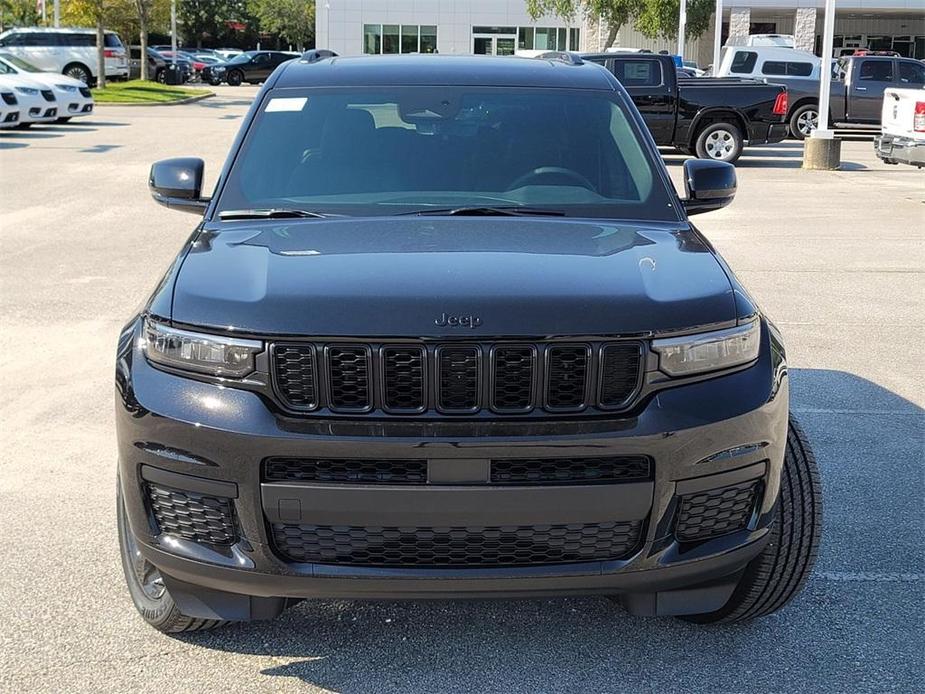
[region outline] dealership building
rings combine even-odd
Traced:
[[[526,0],[318,0],[316,7],[316,45],[344,55],[391,53],[489,54],[508,55],[520,49],[601,51],[608,48],[609,32],[592,16],[578,16],[569,21],[552,15],[532,20],[526,9]],[[835,27],[835,48],[865,48],[896,51],[909,57],[925,58],[925,0],[838,0]],[[819,53],[825,0],[729,0],[724,5],[722,28],[723,37],[763,33],[793,34],[799,47]],[[675,42],[648,39],[630,26],[620,27],[609,46],[675,51]],[[685,58],[707,66],[712,60],[713,22],[705,34],[687,43]]]

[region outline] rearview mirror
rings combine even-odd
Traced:
[[[683,164],[684,179],[686,198],[683,202],[688,216],[719,209],[731,203],[737,190],[736,168],[730,163],[712,160],[688,159]]]
[[[149,176],[149,189],[154,200],[169,208],[199,214],[204,214],[210,199],[201,197],[204,164],[203,160],[196,158],[173,158],[156,162],[152,165]]]

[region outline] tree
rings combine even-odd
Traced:
[[[610,32],[605,46],[611,46],[621,26],[632,21],[636,29],[649,38],[677,38],[680,0],[526,0],[528,11],[534,19],[549,13],[570,20],[580,15],[600,16]],[[687,19],[685,35],[689,38],[695,38],[703,34],[709,26],[715,4],[714,0],[687,0]]]
[[[552,14],[567,20],[574,20],[578,15],[601,16],[602,24],[608,26],[608,38],[605,46],[611,46],[621,26],[629,22],[639,11],[645,0],[527,0],[527,8],[529,13],[534,20],[544,15]]]
[[[10,26],[32,26],[40,24],[41,15],[38,3],[34,0],[0,0],[0,31]]]
[[[289,44],[293,44],[301,49],[314,45],[315,3],[305,0],[251,0],[251,10],[253,14],[259,21],[261,31],[277,35]]]
[[[182,25],[186,41],[201,48],[204,39],[214,41],[229,34],[229,23],[246,25],[248,15],[247,0],[185,0],[177,3],[178,22]]]
[[[96,30],[97,58],[97,86],[104,89],[106,85],[105,62],[105,44],[104,29],[107,23],[108,15],[114,11],[121,10],[127,0],[68,0],[61,5],[61,14],[62,24],[76,26],[94,26]]]

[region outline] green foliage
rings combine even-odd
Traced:
[[[304,0],[251,0],[250,5],[252,13],[258,20],[261,31],[276,35],[286,42],[298,47],[303,48],[314,45],[315,3]]]
[[[551,14],[571,21],[586,15],[603,17],[605,23],[614,34],[619,27],[632,22],[635,28],[649,38],[663,38],[668,39],[677,37],[680,0],[526,0],[527,9],[534,19]],[[709,28],[715,4],[714,0],[688,0],[686,34],[689,39],[699,37]]]
[[[0,25],[4,28],[19,26],[31,26],[40,24],[41,14],[38,8],[38,3],[33,0],[0,0]]]
[[[642,3],[642,10],[635,16],[635,28],[648,38],[662,38],[671,39],[677,37],[680,6],[679,0],[646,0]],[[715,0],[688,0],[687,5],[686,30],[685,34],[687,38],[696,38],[700,36],[710,27],[712,15],[715,8]]]

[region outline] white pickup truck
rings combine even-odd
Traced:
[[[874,144],[877,156],[887,164],[903,163],[916,166],[921,169],[925,166],[925,89],[891,89],[885,90],[882,108],[882,125],[881,134],[875,138]]]

